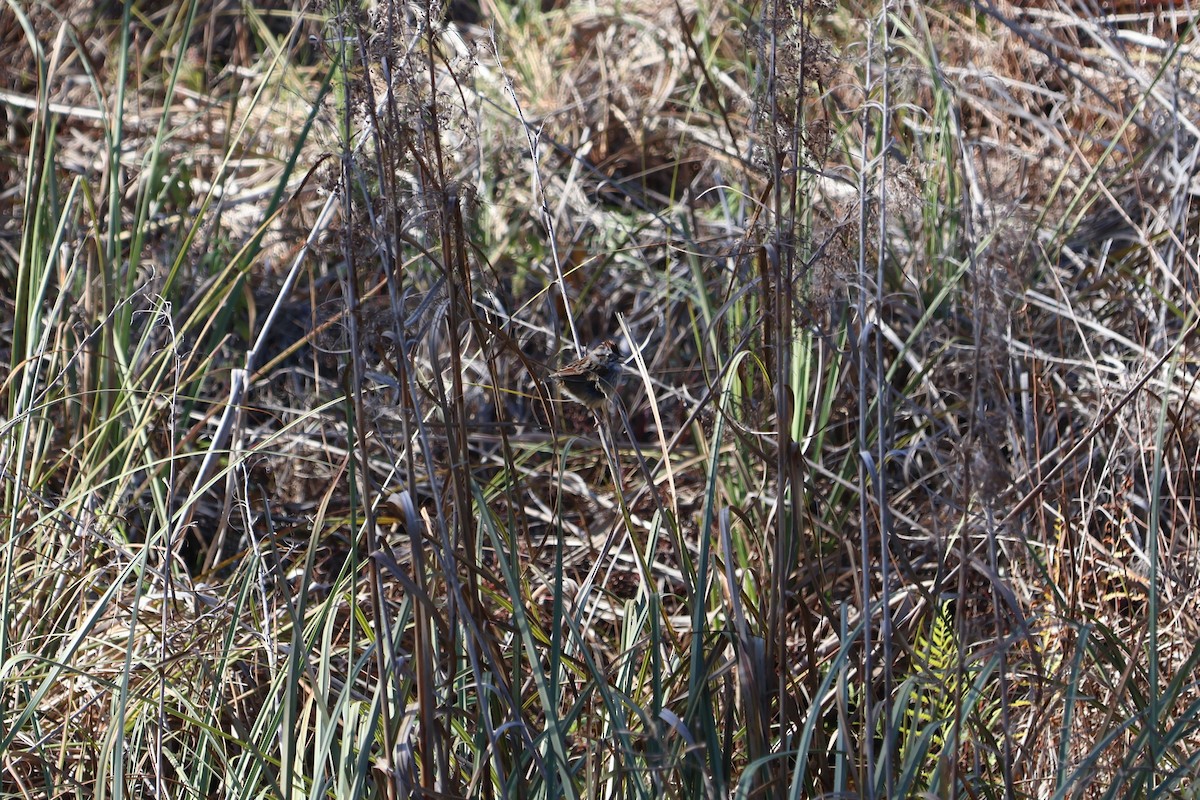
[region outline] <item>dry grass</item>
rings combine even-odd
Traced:
[[[5,144],[0,149],[0,483],[3,487],[0,790],[5,796],[878,797],[1143,797],[1193,794],[1200,739],[1196,638],[1198,426],[1195,26],[1169,4],[1098,12],[1077,4],[736,5],[555,3],[440,7],[272,4],[8,4],[0,13]],[[615,401],[595,414],[564,399],[549,373],[602,339],[616,340],[626,371]]]

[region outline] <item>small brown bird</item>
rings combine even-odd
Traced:
[[[600,409],[610,397],[623,372],[616,346],[611,340],[605,340],[580,359],[552,373],[551,377],[560,383],[567,394],[578,402],[592,410]]]

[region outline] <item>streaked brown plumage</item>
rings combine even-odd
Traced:
[[[600,409],[610,397],[623,371],[616,345],[610,340],[605,340],[580,359],[552,373],[551,377],[560,383],[566,393],[578,402],[592,410]]]

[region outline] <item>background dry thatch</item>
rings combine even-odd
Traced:
[[[1194,791],[1197,755],[1197,231],[1197,38],[1192,14],[1176,4],[903,4],[487,3],[476,6],[191,3],[10,4],[1,9],[0,309],[3,634],[0,638],[0,790],[7,796],[732,796],[1179,796]],[[605,338],[618,343],[626,376],[611,406],[596,414],[564,400],[548,374]]]

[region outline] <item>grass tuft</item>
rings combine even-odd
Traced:
[[[19,797],[518,797],[522,798],[1153,797],[1194,793],[1200,735],[1196,682],[1197,346],[1195,19],[1170,4],[902,4],[602,2],[47,4],[10,1],[1,10],[0,297],[0,795]],[[576,404],[553,374],[608,340],[621,364],[608,403]]]

